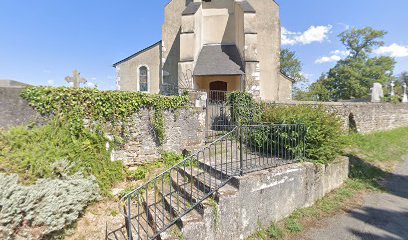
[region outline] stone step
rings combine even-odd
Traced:
[[[226,179],[225,175],[221,174],[219,174],[216,170],[209,166],[201,164],[200,162],[197,167],[193,167],[189,169],[186,169],[185,173],[183,169],[178,169],[181,175],[183,176],[185,175],[189,180],[189,181],[193,183],[195,188],[196,188],[200,191],[205,195],[212,191],[213,191],[219,187],[222,183],[221,179],[220,181],[221,176],[225,179]]]
[[[150,239],[155,233],[153,229],[149,224],[148,217],[144,207],[143,208],[142,196],[139,204],[138,201],[133,201],[131,205],[130,212],[131,210],[131,218],[130,225],[132,233],[133,239],[137,239],[146,240]]]
[[[130,211],[131,219],[129,226],[133,237],[133,239],[148,240],[154,236],[154,231],[150,226],[148,222],[148,217],[143,206],[138,204],[138,202],[136,199],[132,199]],[[125,225],[111,232],[107,236],[107,240],[128,240],[129,231],[128,226],[128,219],[124,217]],[[142,203],[142,197],[140,201]]]
[[[201,183],[195,178],[185,172],[181,170],[182,171],[173,172],[171,178],[172,186],[174,190],[179,194],[186,200],[187,204],[191,206],[199,203],[197,207],[197,211],[201,214],[203,214],[202,208],[204,208],[200,202],[206,198],[211,189],[206,185]]]
[[[144,207],[148,217],[148,222],[152,229],[153,229],[155,234],[156,234],[169,225],[172,224],[174,220],[174,216],[168,211],[166,207],[166,203],[164,198],[162,198],[162,194],[159,188],[155,188],[150,190],[150,191],[145,198],[144,203]]]
[[[189,222],[193,222],[202,221],[202,215],[196,210],[198,208],[192,209],[193,204],[190,204],[188,200],[181,195],[178,190],[171,186],[166,186],[162,194],[165,200],[166,204],[166,209],[171,213],[174,218],[177,218],[184,214],[188,211],[191,211],[181,218],[178,224],[179,228],[183,226]]]

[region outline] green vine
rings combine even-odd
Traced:
[[[261,105],[255,101],[251,94],[244,92],[233,92],[227,95],[227,99],[228,103],[231,108],[232,121],[236,123],[241,125],[245,124],[249,124],[252,122],[259,122],[261,117]]]
[[[21,96],[28,101],[30,105],[36,109],[40,114],[47,115],[52,115],[61,120],[66,120],[69,124],[72,135],[78,136],[82,134],[86,126],[91,127],[98,125],[109,126],[113,130],[123,131],[123,126],[128,118],[143,108],[151,109],[155,109],[154,125],[157,130],[159,139],[164,139],[164,116],[163,111],[167,109],[178,109],[188,106],[189,100],[188,96],[183,96],[167,97],[155,94],[148,94],[137,92],[109,91],[100,91],[95,89],[83,88],[70,88],[62,87],[58,88],[46,87],[31,87],[23,90]],[[83,121],[88,120],[87,124]]]
[[[165,141],[166,136],[165,129],[165,120],[164,111],[161,107],[157,107],[154,112],[153,121],[153,126],[155,133],[160,145],[163,145]]]
[[[220,211],[219,206],[217,202],[214,198],[215,197],[210,197],[208,200],[208,205],[214,208],[215,213],[214,224],[214,230],[219,230],[220,218]]]

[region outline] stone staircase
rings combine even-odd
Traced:
[[[142,240],[157,239],[179,239],[171,234],[171,228],[186,229],[191,228],[197,230],[187,232],[204,232],[207,215],[214,211],[214,202],[226,195],[235,194],[238,190],[232,181],[233,177],[254,171],[290,163],[299,160],[304,154],[304,150],[298,154],[282,154],[282,148],[274,150],[272,145],[261,148],[254,147],[251,136],[242,137],[243,130],[236,126],[234,129],[216,140],[204,148],[151,180],[123,198],[120,206],[123,211],[125,222],[123,226],[107,234],[107,239],[112,240],[138,239]],[[287,149],[293,149],[304,142],[292,139],[288,142]]]
[[[175,223],[180,228],[186,227],[190,224],[195,225],[204,225],[204,220],[203,218],[206,208],[212,208],[211,204],[208,204],[207,198],[214,194],[215,191],[228,183],[230,177],[215,170],[214,168],[206,167],[207,171],[203,172],[201,168],[195,167],[191,167],[188,172],[181,168],[177,168],[170,174],[168,182],[163,182],[163,185],[152,187],[137,199],[133,199],[130,210],[131,214],[130,223],[127,221],[126,225],[108,234],[107,239],[114,240],[127,240],[128,232],[131,226],[133,239],[149,240],[147,239],[174,239],[166,233],[157,234]],[[225,187],[233,192],[238,190],[234,187],[231,185]],[[140,199],[140,204],[137,203]]]

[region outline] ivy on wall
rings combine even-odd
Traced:
[[[181,96],[168,97],[155,94],[148,94],[137,92],[109,91],[100,91],[95,89],[81,88],[70,88],[62,87],[58,88],[46,87],[30,87],[23,90],[21,96],[28,101],[30,105],[36,109],[40,114],[47,115],[53,115],[63,120],[67,120],[70,126],[71,132],[76,136],[80,135],[85,128],[84,119],[90,120],[93,123],[104,125],[108,122],[113,129],[119,125],[125,123],[127,118],[138,112],[141,108],[155,109],[153,123],[157,136],[162,143],[165,137],[164,128],[164,110],[169,109],[176,109],[188,107],[189,99],[187,95]]]
[[[259,122],[261,117],[262,110],[261,109],[261,104],[257,103],[251,94],[246,92],[233,92],[227,95],[227,99],[228,103],[231,107],[231,113],[232,121],[240,125],[250,124],[252,122]]]

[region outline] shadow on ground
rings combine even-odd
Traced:
[[[374,181],[370,184],[383,186],[386,193],[376,195],[371,198],[369,197],[362,208],[351,211],[349,215],[353,218],[370,225],[370,231],[364,231],[364,229],[356,229],[358,226],[352,226],[355,228],[348,228],[349,232],[356,237],[362,239],[384,240],[403,239],[408,239],[408,160],[394,173],[388,173],[370,164],[355,156],[350,155],[350,171],[351,177],[366,181]],[[381,184],[377,183],[382,179],[374,179],[373,176],[380,176],[384,179]]]

